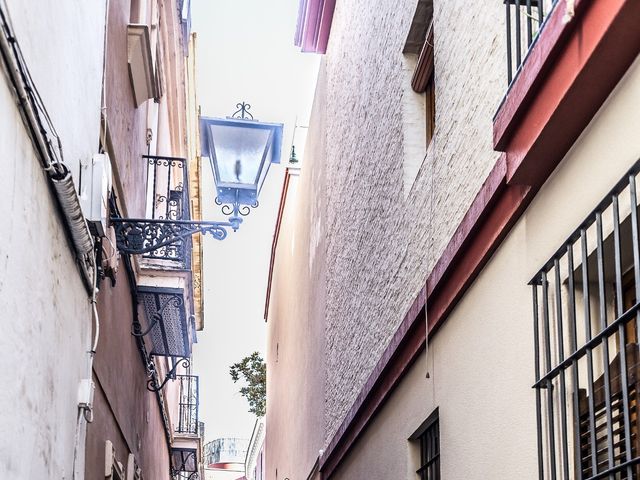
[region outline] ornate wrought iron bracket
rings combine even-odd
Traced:
[[[152,373],[150,378],[147,382],[147,388],[149,391],[156,392],[160,391],[166,384],[170,380],[176,380],[176,371],[181,364],[185,369],[190,366],[190,362],[189,358],[184,357],[175,362],[173,367],[167,374],[165,378],[162,383],[158,384],[157,375],[155,368],[152,363],[149,367]]]
[[[117,247],[121,252],[129,254],[143,254],[151,252],[175,243],[197,233],[208,234],[219,241],[227,237],[227,228],[238,230],[241,219],[232,218],[225,222],[178,220],[163,220],[111,218],[111,223],[115,230]]]

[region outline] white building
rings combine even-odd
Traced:
[[[249,444],[245,461],[245,473],[247,480],[263,480],[266,478],[264,448],[265,450],[265,437],[266,433],[265,428],[265,417],[259,417],[256,420],[251,438]]]
[[[0,4],[2,31],[0,42],[4,74],[0,82],[0,184],[5,201],[4,217],[0,230],[0,323],[2,330],[0,346],[4,388],[0,393],[0,478],[47,479],[76,479],[73,470],[83,472],[85,420],[78,408],[78,391],[82,379],[90,377],[89,352],[92,347],[92,241],[79,209],[77,194],[80,164],[91,160],[99,147],[105,7],[105,1],[85,2],[61,0],[55,2],[8,0]]]

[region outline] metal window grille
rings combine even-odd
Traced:
[[[188,172],[186,159],[182,158],[143,155],[147,163],[147,218],[161,220],[190,220],[188,185]],[[178,263],[179,267],[186,268],[190,265],[191,237],[187,237],[165,246],[144,254],[144,258],[163,260],[170,260]]]
[[[536,419],[538,435],[539,478],[592,480],[597,479],[640,479],[640,358],[638,344],[640,325],[640,251],[638,227],[638,202],[636,180],[640,167],[639,161],[610,192],[563,244],[532,280],[535,360]]]
[[[197,435],[199,423],[198,420],[199,394],[199,377],[194,375],[178,375],[177,379],[179,382],[179,422],[175,432]]]
[[[426,428],[419,436],[420,450],[420,460],[421,466],[416,472],[420,477],[421,480],[440,480],[440,458],[439,435],[439,422],[437,414],[428,421]]]
[[[507,72],[509,85],[513,81],[525,59],[528,52],[542,30],[545,19],[558,2],[558,0],[504,0],[506,11],[506,20]]]

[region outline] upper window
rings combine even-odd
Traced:
[[[440,480],[440,462],[439,421],[438,410],[436,410],[410,438],[419,444],[420,456],[420,460],[419,468],[415,471],[420,480]]]
[[[539,461],[540,475],[546,478],[571,479],[613,478],[620,479],[638,478],[640,459],[640,354],[638,343],[638,326],[640,322],[640,249],[638,223],[638,198],[636,192],[636,178],[640,169],[639,161],[605,198],[536,275],[532,281],[534,322],[536,395]]]
[[[422,94],[425,106],[425,126],[426,144],[428,145],[432,139],[435,127],[435,99],[434,76],[434,46],[433,23],[433,0],[419,0],[403,51],[404,55],[418,55],[411,79],[411,87],[417,93]]]
[[[428,147],[434,135],[436,120],[436,107],[434,75],[433,5],[432,0],[418,0],[415,11],[403,50],[402,62],[403,76],[402,112],[403,122],[403,182],[405,198],[407,197],[416,179],[426,157]]]

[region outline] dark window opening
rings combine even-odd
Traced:
[[[436,410],[423,424],[411,438],[419,443],[420,455],[420,467],[415,471],[421,480],[440,480],[440,444],[439,421],[438,410]]]

